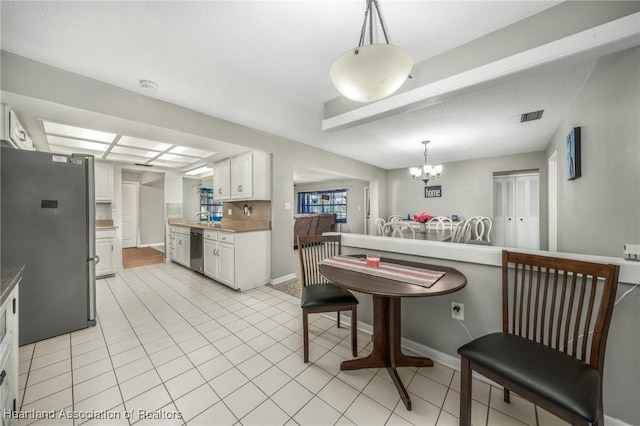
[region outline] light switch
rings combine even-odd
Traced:
[[[228,209],[228,216],[231,216],[232,214],[232,209]]]
[[[291,208],[291,203],[289,202],[285,202],[284,208],[287,210],[290,210]]]

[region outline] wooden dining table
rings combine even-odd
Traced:
[[[429,288],[394,279],[371,275],[367,273],[321,264],[318,269],[323,276],[340,287],[353,291],[373,295],[373,351],[366,357],[343,361],[340,366],[340,370],[354,370],[372,368],[386,368],[407,410],[411,410],[411,401],[397,371],[397,367],[433,367],[433,362],[430,358],[404,355],[401,350],[401,299],[407,297],[431,297],[455,292],[463,288],[467,282],[466,277],[459,271],[453,268],[394,259],[382,258],[381,264],[385,263],[442,272],[446,273]]]

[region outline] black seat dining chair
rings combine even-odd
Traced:
[[[605,349],[618,283],[619,266],[504,251],[502,253],[502,315],[503,331],[486,335],[468,343],[458,349],[461,361],[460,425],[471,425],[471,400],[472,370],[477,372],[504,387],[504,401],[509,402],[511,391],[552,413],[572,425],[593,425],[604,426],[602,387]]]
[[[301,304],[303,315],[304,363],[307,363],[309,358],[309,337],[308,314],[314,313],[337,312],[337,326],[340,327],[340,311],[351,311],[351,335],[352,353],[355,358],[357,354],[357,310],[358,300],[352,293],[326,280],[319,272],[319,263],[326,258],[341,254],[341,235],[322,236],[316,235],[314,236],[298,236],[298,245],[302,283]]]

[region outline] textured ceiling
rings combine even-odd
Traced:
[[[153,97],[389,169],[422,163],[422,140],[431,139],[430,160],[442,162],[543,149],[595,64],[595,60],[578,63],[549,66],[430,107],[415,110],[332,133],[321,131],[324,103],[338,96],[327,75],[334,59],[357,43],[364,7],[364,1],[320,1],[109,2],[1,2],[2,49],[43,63],[144,94],[137,81],[148,78],[161,86]],[[559,2],[529,1],[382,1],[381,7],[393,43],[406,48],[418,63],[553,6]],[[523,125],[518,122],[519,114],[545,108],[544,120]]]

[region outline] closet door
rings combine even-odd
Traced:
[[[535,175],[524,175],[515,177],[516,195],[516,247],[521,248],[539,250],[539,175]]]
[[[515,180],[513,176],[501,176],[493,178],[493,245],[505,247],[514,247],[516,242],[515,211]]]
[[[494,224],[493,245],[498,246],[531,249],[539,249],[539,174],[514,175],[496,176],[493,180],[493,220]]]

